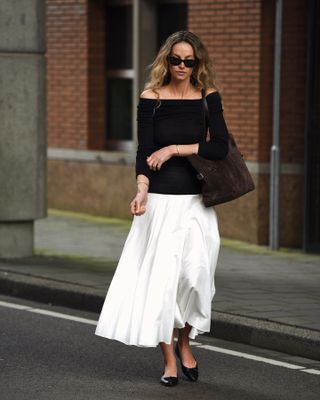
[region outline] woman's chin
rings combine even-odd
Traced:
[[[188,79],[188,75],[186,74],[176,74],[174,77],[175,79],[179,81],[183,81]]]

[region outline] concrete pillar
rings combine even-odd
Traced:
[[[45,56],[45,2],[41,0],[1,0],[0,5],[0,258],[21,257],[33,254],[33,224],[35,219],[45,217],[46,213],[46,98],[45,81],[46,77]]]

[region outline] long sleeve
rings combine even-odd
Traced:
[[[155,151],[153,132],[153,115],[154,101],[149,99],[140,99],[138,106],[137,113],[137,121],[138,125],[137,128],[138,143],[136,157],[136,178],[140,173],[146,176],[150,179],[152,176],[154,171],[150,169],[145,159]]]
[[[198,154],[202,157],[206,159],[214,160],[218,160],[225,159],[227,155],[228,151],[228,132],[226,124],[223,115],[223,109],[219,92],[214,92],[206,96],[208,105],[209,119],[210,141],[206,142],[205,140],[199,143]]]

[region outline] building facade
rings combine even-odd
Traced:
[[[275,127],[275,65],[281,66],[279,92],[279,135],[280,153],[279,208],[280,246],[304,248],[309,251],[320,251],[320,168],[319,164],[320,142],[319,23],[320,19],[319,0],[283,0],[281,19],[281,54],[277,65],[275,53],[275,34],[279,0],[190,0],[186,1],[126,0],[47,0],[48,171],[48,206],[130,219],[129,204],[135,194],[136,106],[147,75],[146,68],[152,61],[163,40],[172,32],[187,29],[199,35],[208,48],[216,69],[218,87],[223,99],[225,118],[229,129],[234,135],[256,183],[256,190],[237,200],[217,207],[221,236],[261,244],[268,244],[270,223],[270,155]]]

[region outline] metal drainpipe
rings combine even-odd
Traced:
[[[270,200],[269,223],[269,245],[272,250],[279,250],[279,185],[281,165],[280,162],[280,114],[281,70],[281,57],[282,27],[283,23],[282,18],[283,0],[276,0],[275,39],[274,64],[274,82],[273,105],[273,130],[271,151],[270,174]]]

